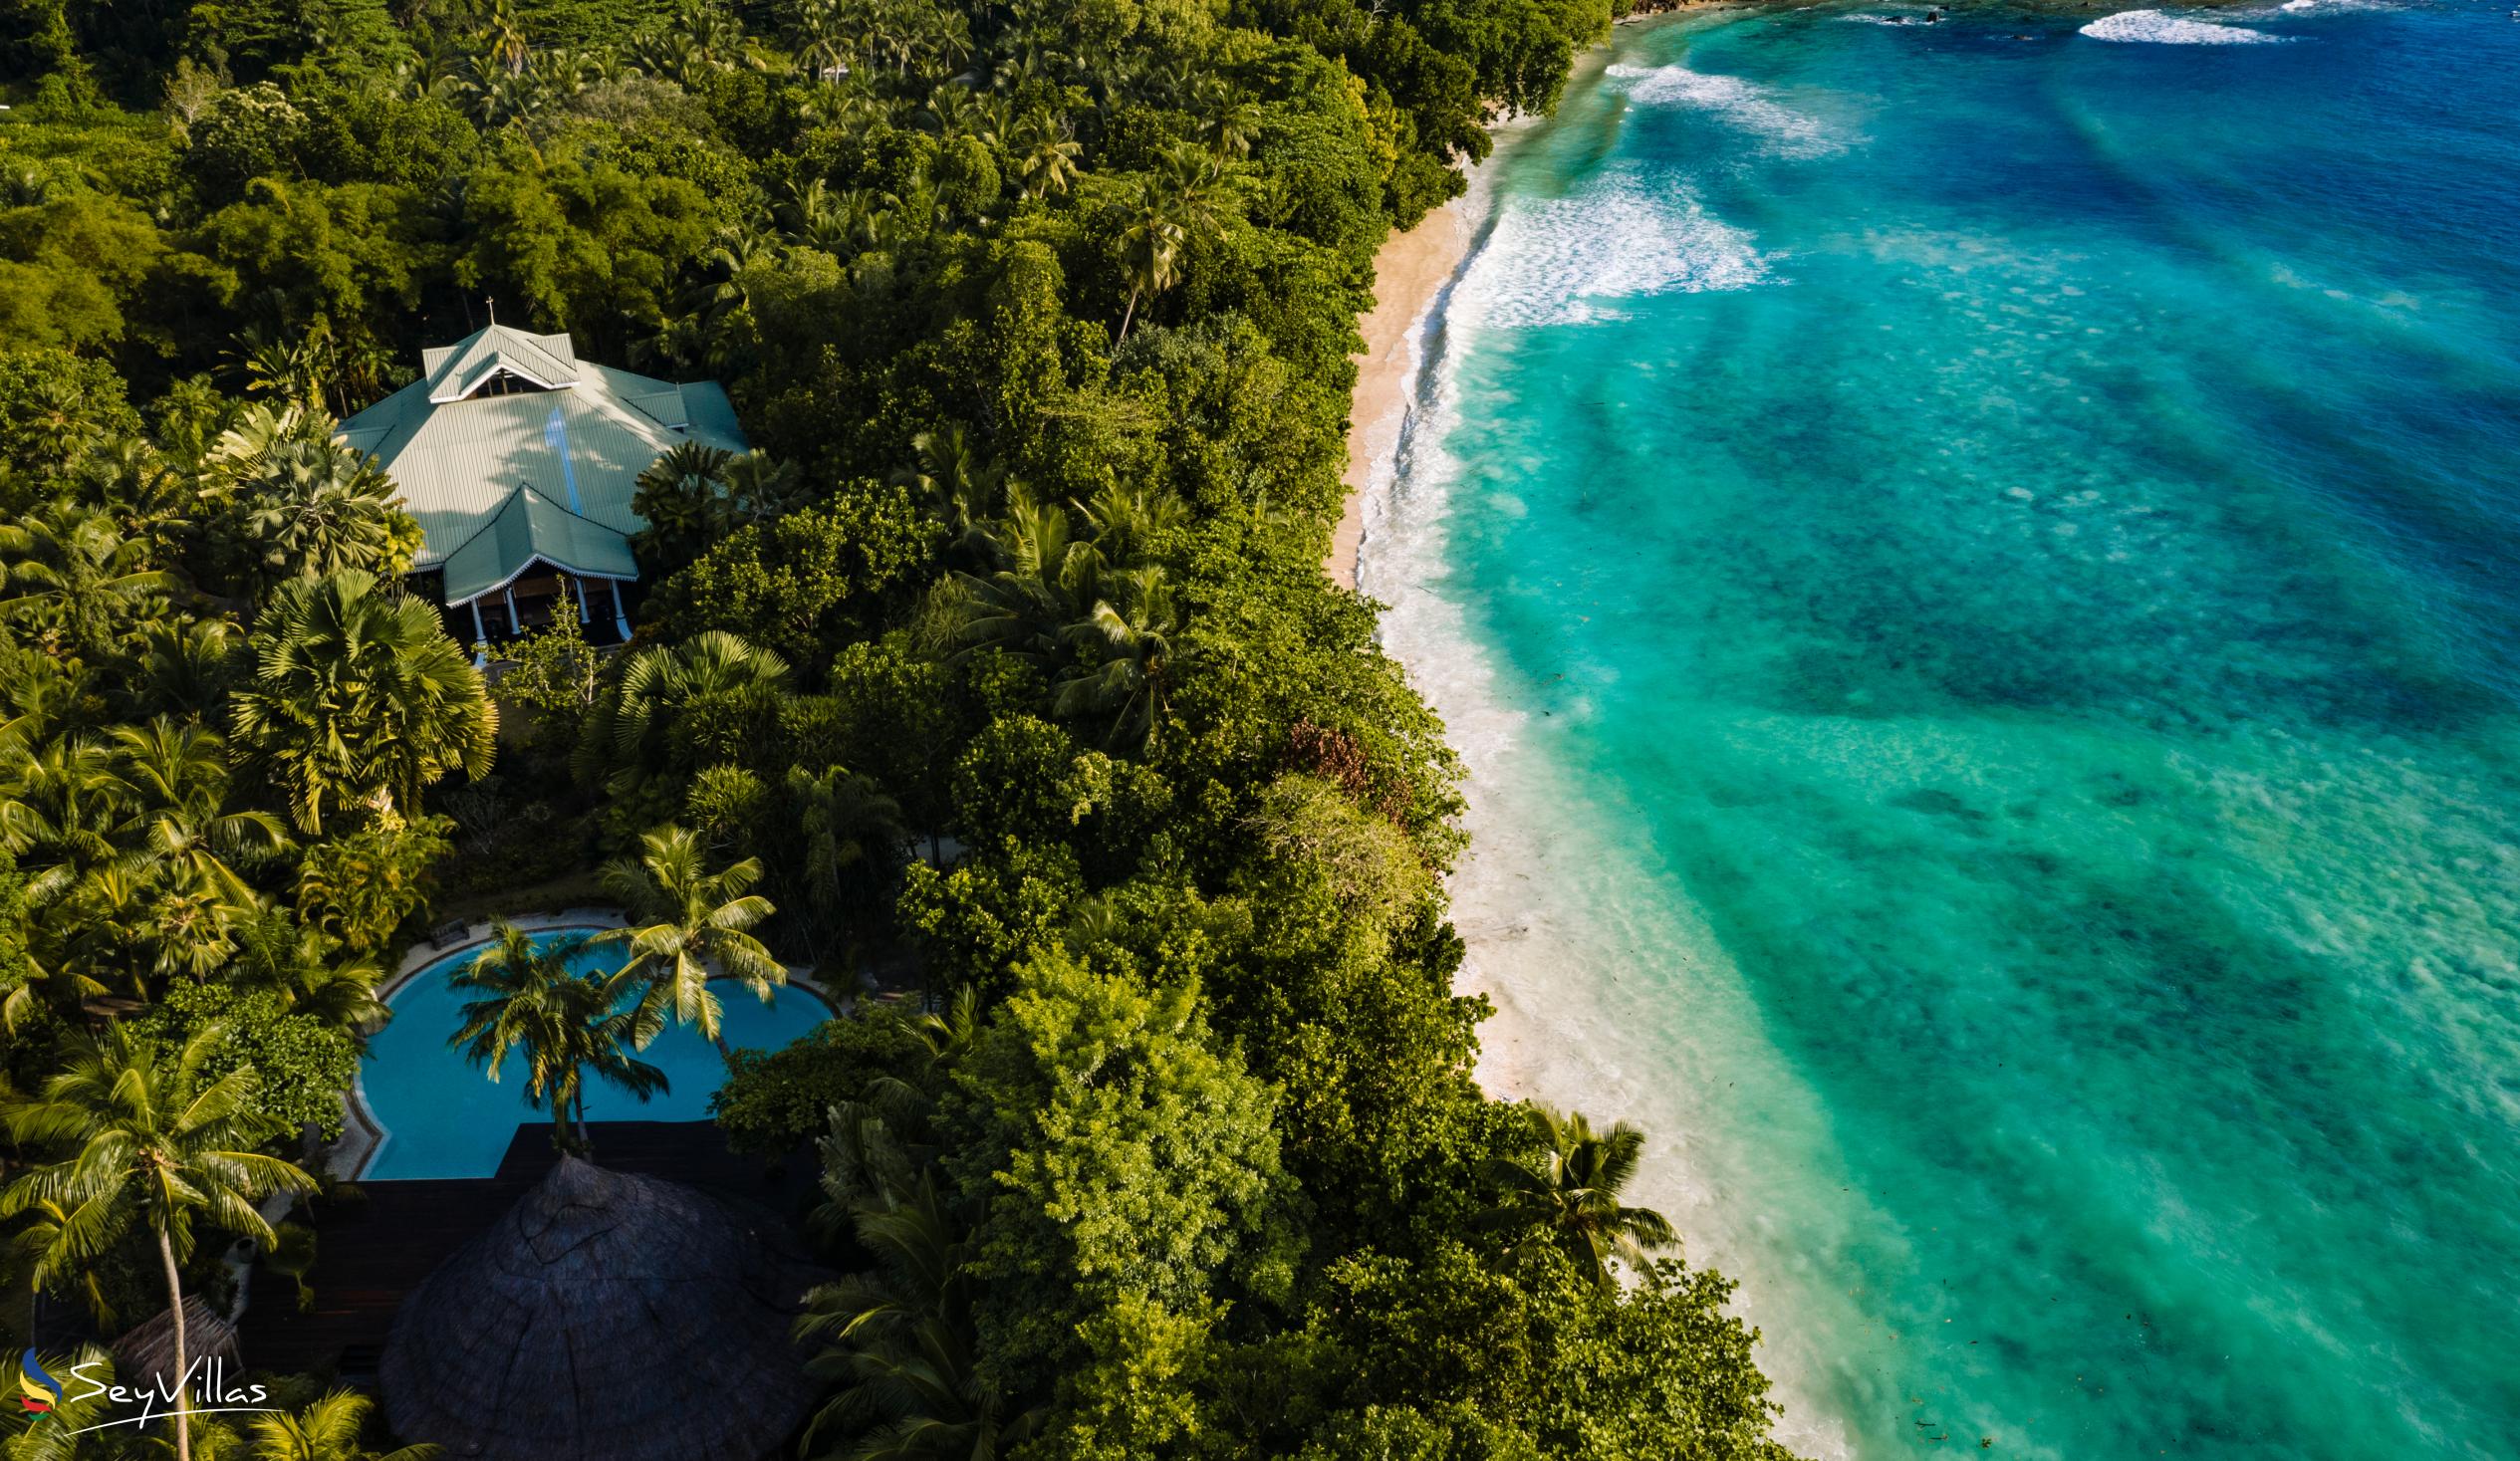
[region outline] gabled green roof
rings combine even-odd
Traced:
[[[424,535],[415,566],[446,568],[446,602],[453,605],[516,578],[547,543],[580,556],[563,565],[586,576],[635,578],[625,546],[598,549],[589,529],[602,529],[614,545],[645,525],[631,508],[636,478],[660,453],[688,440],[739,452],[749,448],[723,389],[713,382],[675,383],[578,360],[566,336],[538,336],[495,326],[456,344],[426,352],[424,377],[341,423],[343,441],[373,456],[395,482]],[[544,509],[576,520],[579,526],[561,530],[541,516]],[[505,373],[511,393],[480,393]],[[489,531],[518,502],[518,523]]]
[[[567,388],[580,379],[573,344],[568,334],[537,336],[494,325],[455,345],[423,352],[423,372],[430,401],[442,403],[464,399],[502,372],[548,388]]]
[[[519,486],[472,536],[449,550],[443,558],[445,602],[458,603],[504,588],[537,560],[582,578],[635,579],[637,569],[624,534],[562,508],[528,486]]]

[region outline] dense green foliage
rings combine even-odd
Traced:
[[[1457,996],[1440,876],[1458,852],[1456,768],[1437,723],[1375,641],[1374,606],[1326,582],[1357,337],[1380,241],[1458,189],[1497,110],[1549,107],[1606,0],[261,0],[93,6],[24,0],[0,9],[0,75],[25,78],[0,128],[0,975],[11,1082],[39,1089],[93,1025],[176,1042],[224,1017],[255,1029],[201,1078],[232,1077],[251,1131],[326,1117],[378,1007],[372,988],[445,886],[519,899],[525,882],[598,876],[630,916],[609,981],[506,935],[468,973],[463,1046],[539,1095],[565,1144],[584,1080],[647,1084],[635,1047],[669,1020],[714,1031],[725,972],[765,993],[799,965],[843,984],[872,968],[896,990],[784,1052],[733,1056],[719,1119],[745,1150],[819,1156],[837,1283],[817,1294],[803,1332],[831,1388],[808,1447],[814,1455],[1768,1457],[1771,1406],[1721,1280],[1677,1265],[1658,1219],[1618,1201],[1640,1138],[1486,1100],[1470,1079],[1482,1002]],[[571,332],[584,359],[725,380],[757,452],[673,451],[640,479],[638,641],[604,656],[566,622],[517,644],[495,690],[399,581],[418,540],[387,479],[330,441],[332,420],[408,379],[419,351],[477,326],[487,296],[507,322]],[[65,1156],[31,1125],[26,1160]]]

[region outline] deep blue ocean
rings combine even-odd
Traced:
[[[1426,330],[1417,409],[1364,562],[1393,646],[1447,717],[1472,766],[1474,857],[1455,889],[1475,986],[1495,998],[1484,1077],[1649,1129],[1649,1198],[1742,1287],[1797,1447],[1826,1456],[2377,1461],[2520,1457],[2520,27],[2501,5],[2293,5],[2255,10],[1958,14],[1844,4],[1626,27],[1552,120],[1516,129],[1478,182],[1486,235]]]

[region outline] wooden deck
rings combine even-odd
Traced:
[[[373,1386],[376,1366],[402,1298],[461,1245],[485,1230],[557,1163],[547,1122],[519,1125],[494,1177],[456,1180],[393,1180],[357,1183],[358,1196],[322,1203],[315,1215],[318,1245],[313,1309],[301,1314],[292,1281],[257,1269],[239,1338],[243,1363],[254,1370],[332,1374],[360,1387]],[[666,1177],[786,1216],[801,1215],[814,1196],[814,1165],[802,1150],[774,1176],[756,1158],[729,1152],[714,1122],[597,1122],[591,1127],[596,1161],[609,1169]]]

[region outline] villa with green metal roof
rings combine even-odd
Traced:
[[[463,642],[497,642],[549,622],[574,584],[573,609],[598,643],[629,637],[628,587],[639,577],[627,539],[645,525],[631,507],[637,477],[657,456],[686,441],[741,453],[749,448],[723,387],[713,382],[670,382],[579,360],[568,334],[536,335],[495,324],[453,345],[425,351],[421,378],[340,423],[340,439],[375,458],[395,483],[425,538],[414,564],[414,585],[443,605],[450,632]]]

